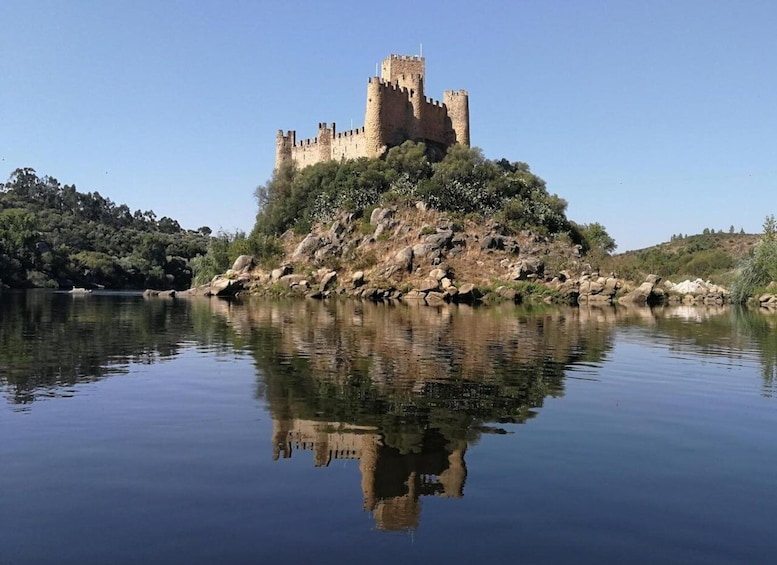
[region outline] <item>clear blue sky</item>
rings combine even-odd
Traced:
[[[375,64],[391,53],[417,54],[422,43],[427,67],[426,95],[439,99],[446,88],[469,90],[472,140],[489,157],[524,161],[569,203],[568,216],[576,222],[602,222],[623,251],[666,241],[674,233],[699,233],[706,227],[759,232],[765,215],[776,212],[777,160],[777,1],[619,0],[445,1],[222,1],[4,0],[0,5],[0,176],[6,178],[16,167],[30,167],[86,191],[98,191],[115,202],[177,218],[185,228],[251,229],[256,211],[253,190],[272,175],[276,130],[296,129],[299,137],[314,137],[318,121],[336,121],[340,130],[363,124],[367,78],[375,73]]]

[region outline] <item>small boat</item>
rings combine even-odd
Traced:
[[[69,291],[72,294],[90,294],[93,290],[79,287],[72,287],[74,288]]]

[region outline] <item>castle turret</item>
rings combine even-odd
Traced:
[[[470,145],[468,94],[466,90],[459,90],[457,91],[445,91],[443,99],[451,124],[455,139],[451,139],[451,143],[458,143],[466,146]]]
[[[331,129],[327,128],[326,122],[318,123],[318,145],[319,157],[318,162],[326,162],[331,160],[332,156],[332,140],[335,135],[335,124],[333,121]]]
[[[284,135],[283,130],[278,130],[276,137],[276,147],[275,170],[279,169],[282,163],[292,160],[292,150],[296,142],[296,131],[292,130],[288,131],[286,135]]]
[[[378,77],[371,77],[368,83],[364,130],[365,136],[365,153],[367,157],[373,158],[379,156],[383,153],[385,147],[385,143],[382,137],[381,122],[381,117],[383,102],[383,85],[381,81]]]

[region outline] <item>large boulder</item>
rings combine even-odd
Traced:
[[[542,276],[544,273],[544,262],[535,257],[527,257],[511,267],[509,277],[514,280],[525,280]]]
[[[312,234],[308,234],[297,246],[294,251],[291,258],[292,261],[296,261],[311,260],[315,251],[325,242],[319,237],[315,236]]]
[[[330,289],[336,284],[337,280],[337,273],[334,271],[329,271],[321,277],[320,288],[322,292]]]
[[[328,237],[333,240],[338,240],[346,231],[346,226],[338,220],[335,220],[328,232]]]
[[[425,300],[425,293],[419,291],[414,289],[409,291],[403,296],[403,300],[412,301],[421,301]]]
[[[504,236],[498,235],[488,235],[480,242],[480,246],[482,250],[486,250],[490,249],[501,250],[505,248]]]
[[[313,255],[314,262],[317,264],[325,264],[329,259],[338,255],[340,251],[340,247],[336,245],[332,244],[324,244],[323,246],[317,249]]]
[[[283,265],[280,267],[272,270],[270,278],[273,283],[279,280],[284,276],[292,273],[294,271],[290,265]]]
[[[428,305],[437,306],[445,304],[446,300],[446,294],[434,291],[429,291],[426,295],[425,299]]]
[[[460,285],[458,289],[458,293],[456,295],[457,301],[472,301],[477,300],[482,296],[474,284],[470,283],[465,283]]]
[[[412,249],[414,257],[423,258],[428,257],[426,256],[437,249],[435,246],[425,243],[420,243],[413,246]]]
[[[777,308],[777,295],[769,293],[765,293],[755,297],[760,307],[774,309],[772,308]]]
[[[300,274],[288,274],[280,277],[280,282],[289,288],[293,286],[299,285],[307,280],[307,276]]]
[[[651,299],[655,285],[649,281],[645,281],[636,289],[619,298],[619,302],[624,303],[646,304],[653,301]]]
[[[436,268],[431,270],[429,274],[429,278],[431,278],[435,280],[440,281],[447,276],[447,271],[443,268]]]
[[[255,265],[255,261],[252,255],[240,255],[235,261],[232,266],[231,269],[233,272],[238,273],[246,272],[252,269]]]
[[[438,280],[433,278],[427,278],[420,282],[419,290],[423,292],[436,291],[440,288],[440,284]]]
[[[392,218],[394,216],[395,210],[391,208],[375,208],[372,212],[370,218],[370,224],[376,226],[385,220]]]
[[[403,270],[407,271],[411,271],[413,266],[414,253],[414,249],[411,247],[406,247],[396,252],[394,258],[394,262],[396,266]]]
[[[245,288],[240,280],[230,279],[223,276],[216,276],[210,283],[208,292],[205,294],[219,296],[233,296]]]
[[[443,230],[433,234],[427,235],[425,238],[425,243],[431,245],[433,249],[440,249],[444,248],[449,247],[453,237],[453,230]]]
[[[353,288],[357,288],[365,284],[365,275],[363,271],[359,270],[359,271],[354,272],[351,278],[351,281]]]
[[[509,300],[515,302],[519,299],[519,295],[515,289],[503,286],[501,286],[496,289],[496,294],[503,299]]]

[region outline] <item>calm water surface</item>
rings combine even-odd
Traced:
[[[323,563],[768,563],[777,562],[777,383],[777,315],[705,308],[524,310],[513,308],[429,308],[362,303],[181,301],[95,293],[87,296],[33,292],[0,296],[0,564]]]

